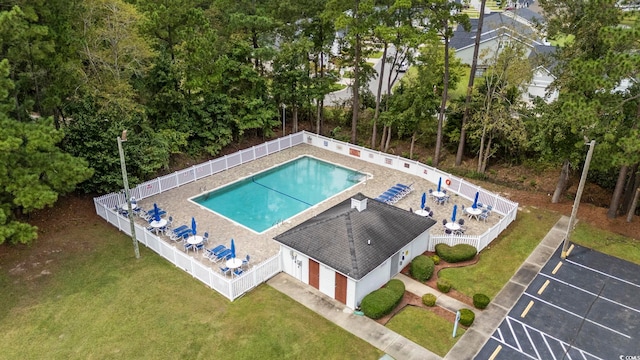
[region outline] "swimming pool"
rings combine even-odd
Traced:
[[[190,200],[208,209],[257,233],[261,233],[278,224],[352,187],[365,180],[367,175],[363,173],[314,158],[310,156],[303,156],[255,175],[195,197]]]

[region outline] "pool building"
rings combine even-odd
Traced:
[[[426,251],[429,243],[429,229],[436,224],[436,220],[414,214],[398,207],[374,200],[358,193],[308,220],[275,237],[274,240],[280,244],[283,267],[283,271],[352,309],[356,308],[367,294],[381,287],[410,263],[412,259]]]

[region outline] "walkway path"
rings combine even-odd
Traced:
[[[268,284],[351,333],[361,338],[396,359],[418,359],[435,360],[443,358],[370,319],[356,315],[342,304],[324,295],[314,288],[308,286],[288,275],[282,273],[269,280]],[[474,323],[457,342],[443,360],[454,360],[473,359],[494,332],[532,280],[552,255],[564,238],[568,224],[568,217],[563,216],[554,226],[483,312],[476,311],[477,315]],[[403,280],[406,290],[420,296],[429,293],[436,295],[438,305],[453,312],[469,306],[434,289],[399,273],[395,278]]]

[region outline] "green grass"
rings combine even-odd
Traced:
[[[493,299],[529,255],[558,220],[560,215],[554,212],[538,209],[525,208],[527,210],[518,212],[516,220],[489,246],[480,253],[480,261],[476,264],[468,267],[444,269],[439,272],[438,276],[449,280],[455,289],[470,297],[477,293],[483,293]]]
[[[461,96],[465,96],[466,94],[470,76],[470,67],[466,66],[464,68],[464,72],[459,81],[454,89],[450,89],[449,94],[448,94],[450,99],[456,99]]]
[[[549,43],[554,46],[560,47],[564,47],[567,44],[572,43],[575,38],[575,36],[570,34],[571,35],[563,36],[559,36],[558,38],[554,39],[549,39]]]
[[[87,247],[84,251],[67,253],[61,252],[46,255],[54,260],[44,267],[52,274],[35,277],[10,275],[4,264],[0,276],[0,331],[1,359],[199,359],[297,359],[301,358],[334,359],[378,359],[382,353],[364,341],[354,336],[267,285],[262,285],[234,302],[229,301],[143,246],[140,260],[134,260],[130,238],[99,221],[70,227],[59,236]],[[30,267],[33,261],[25,255],[26,267]]]
[[[611,233],[594,227],[586,223],[578,222],[575,230],[571,235],[571,241],[594,250],[638,264],[640,264],[640,239],[633,239],[623,236]]]
[[[383,51],[375,51],[368,55],[369,58],[373,58],[378,59],[382,57],[383,53]]]
[[[397,332],[403,336],[441,356],[445,356],[465,331],[461,326],[458,326],[456,333],[456,338],[452,337],[454,324],[428,310],[422,308],[411,306],[407,306],[397,314],[387,323],[386,327]]]

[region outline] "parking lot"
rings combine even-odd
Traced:
[[[560,247],[533,280],[495,332],[477,355],[476,359],[629,359],[640,358],[640,266],[573,244],[565,261],[560,258]]]

